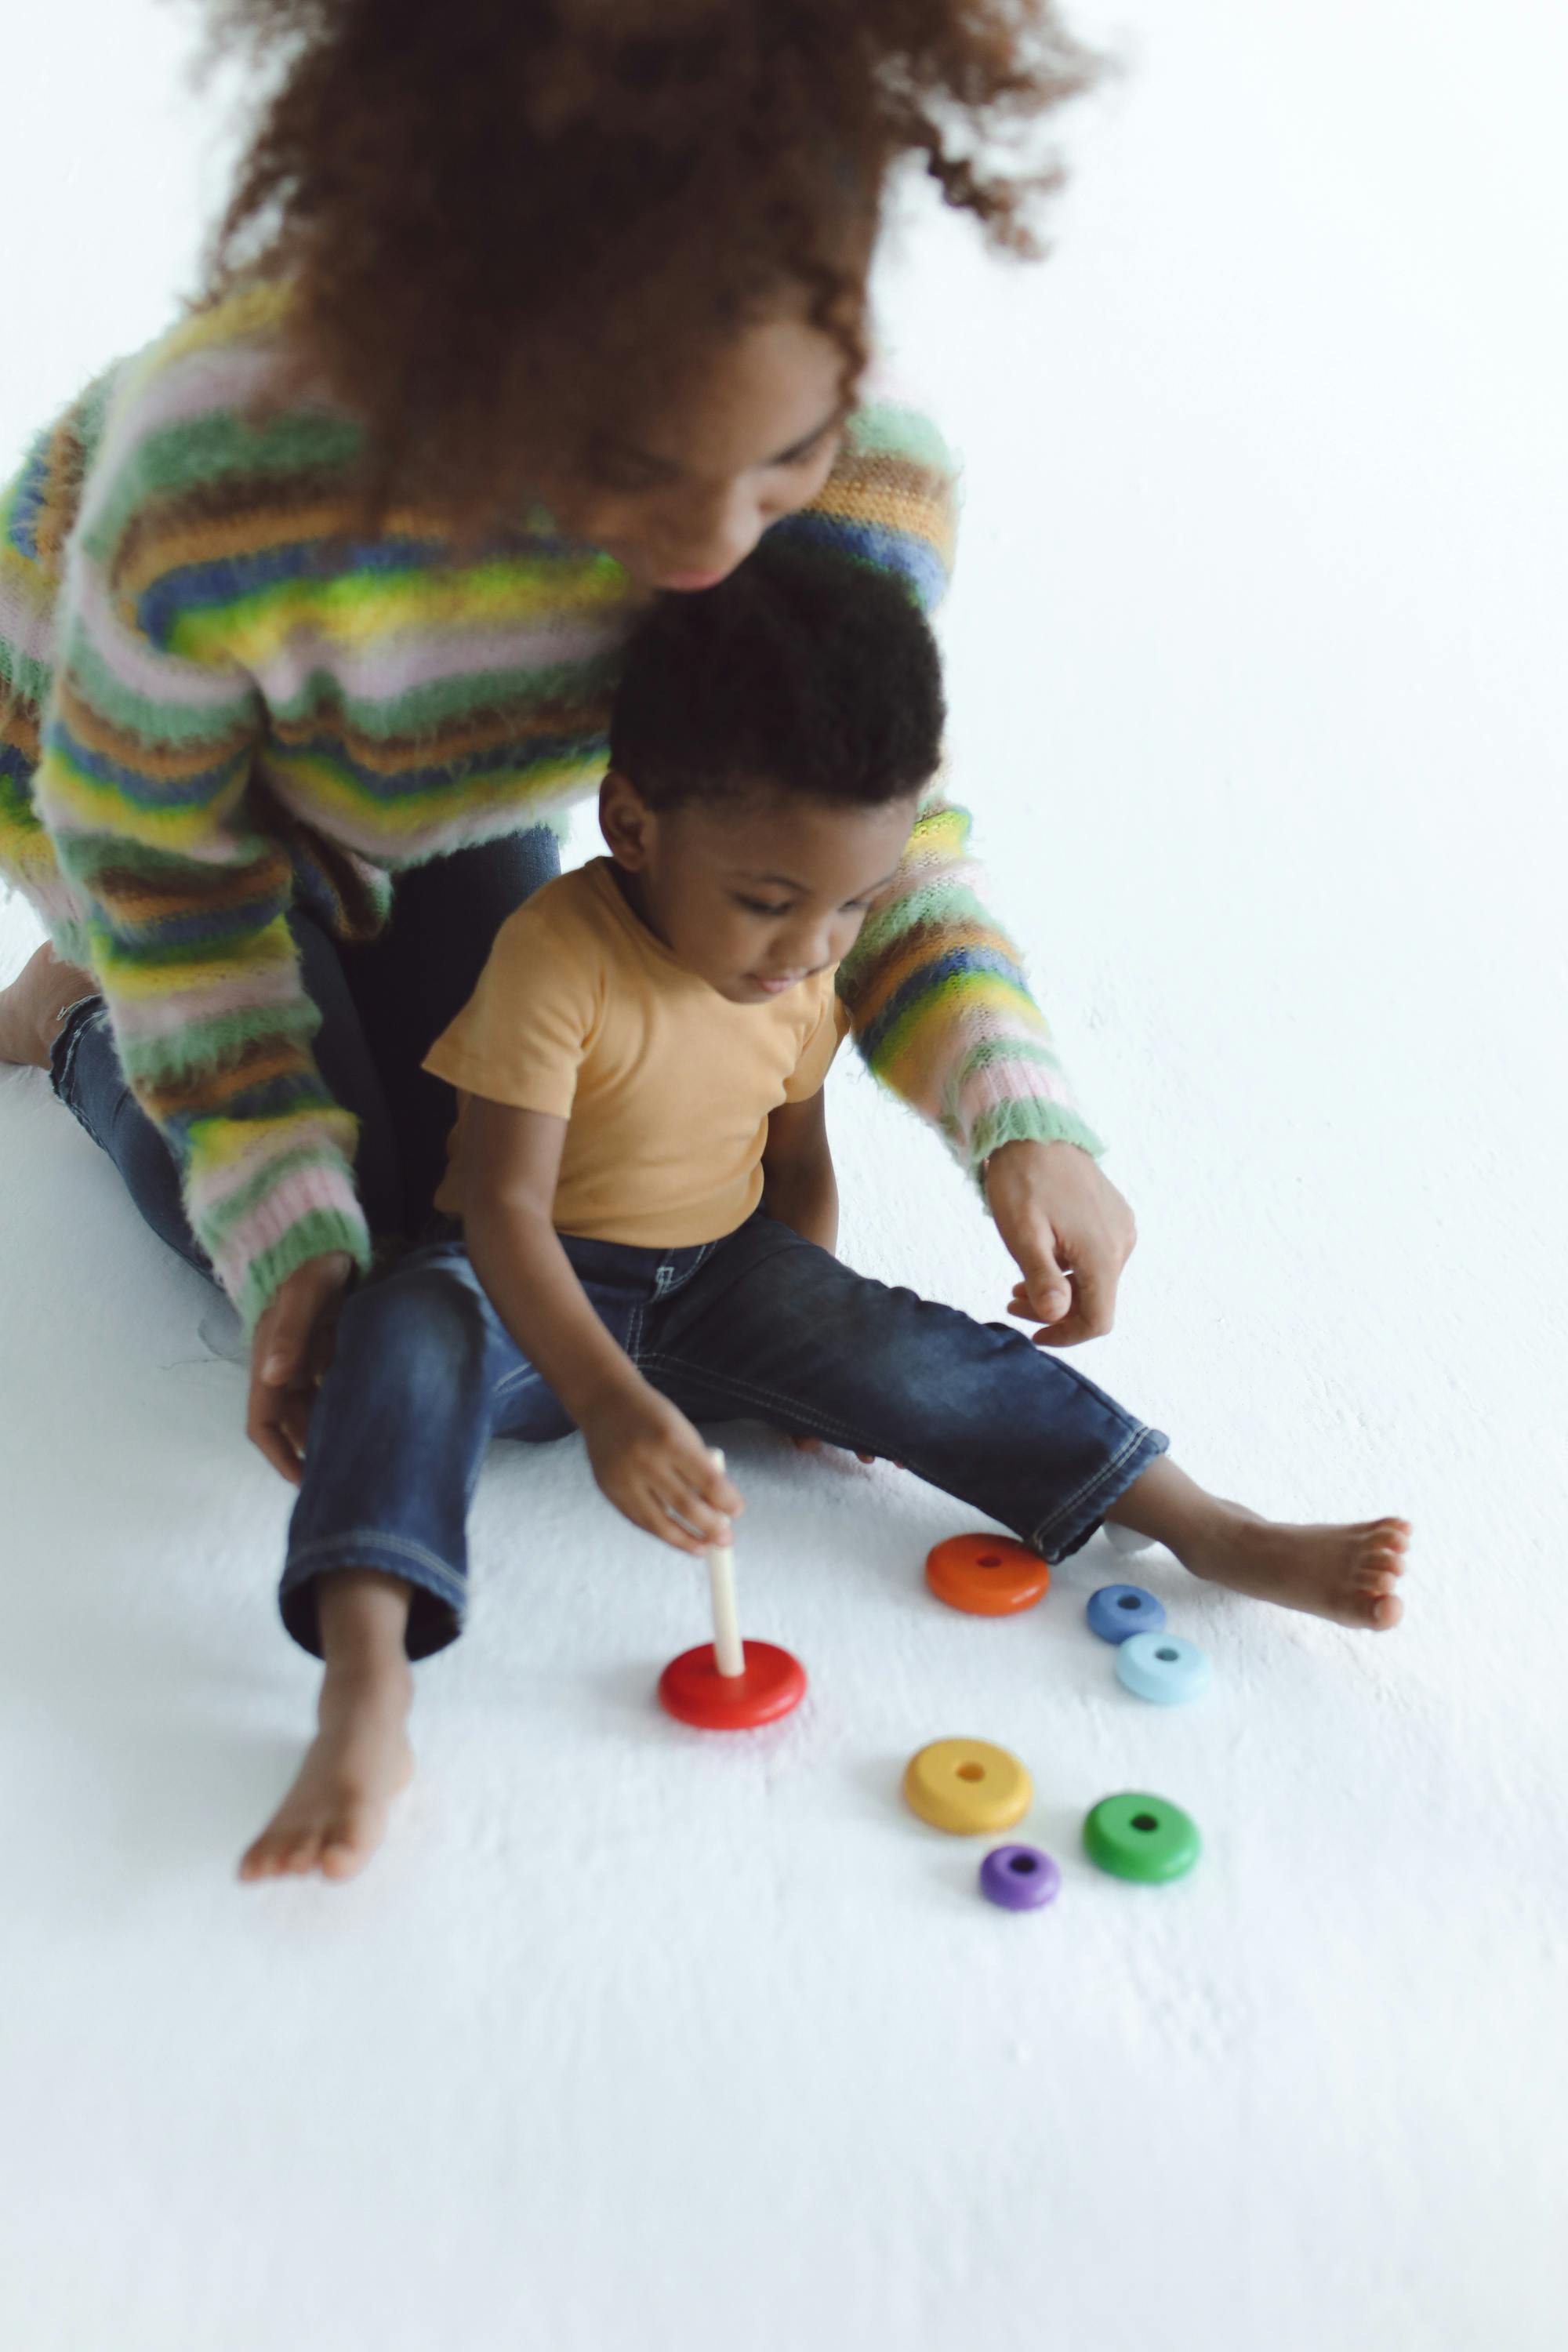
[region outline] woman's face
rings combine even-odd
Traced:
[[[715,346],[676,392],[632,425],[593,436],[574,464],[550,474],[541,487],[562,527],[610,554],[644,587],[695,591],[713,586],[743,562],[771,523],[812,501],[827,479],[839,445],[845,415],[841,351],[823,331],[796,317],[782,315],[756,322]]]

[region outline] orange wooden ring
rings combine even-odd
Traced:
[[[1037,1603],[1049,1586],[1049,1567],[1019,1541],[1006,1537],[977,1534],[954,1537],[936,1545],[927,1556],[926,1579],[931,1590],[944,1602],[965,1612],[991,1616],[1015,1613]]]

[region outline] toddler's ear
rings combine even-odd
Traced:
[[[603,836],[614,861],[628,873],[641,872],[647,863],[658,817],[626,775],[612,767],[602,782],[599,797],[599,819]]]

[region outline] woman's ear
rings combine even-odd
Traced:
[[[647,864],[658,823],[657,813],[651,809],[627,777],[612,767],[602,782],[599,797],[599,818],[602,835],[614,861],[627,873],[642,872]]]

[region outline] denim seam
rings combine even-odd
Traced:
[[[838,1444],[848,1443],[858,1450],[875,1453],[888,1442],[834,1422],[756,1383],[694,1369],[679,1359],[653,1353],[645,1360],[647,1367],[665,1365],[689,1379],[705,1380],[716,1390],[731,1391],[738,1399],[767,1404],[811,1425],[815,1432]],[[1131,1430],[1117,1454],[1104,1465],[1046,1520],[1042,1521],[1029,1538],[1030,1548],[1043,1554],[1056,1532],[1076,1517],[1082,1518],[1087,1503],[1104,1486],[1113,1482],[1128,1460],[1153,1433],[1147,1425],[1138,1424]],[[913,1448],[900,1446],[902,1465],[918,1476],[923,1475],[919,1456]]]
[[[678,1372],[688,1380],[704,1381],[717,1391],[733,1395],[736,1399],[764,1405],[812,1424],[815,1433],[829,1438],[832,1442],[850,1444],[859,1449],[873,1452],[886,1440],[876,1440],[845,1423],[835,1422],[801,1405],[797,1401],[729,1373],[719,1374],[701,1367],[694,1367],[682,1359],[655,1350],[641,1360],[641,1368],[664,1367]]]
[[[458,1604],[466,1598],[466,1580],[433,1552],[413,1541],[373,1528],[358,1528],[331,1536],[312,1538],[289,1549],[283,1574],[283,1590],[289,1590],[292,1581],[304,1580],[295,1576],[295,1570],[323,1553],[349,1551],[371,1545],[424,1568],[437,1581],[442,1596]],[[345,1567],[363,1563],[355,1556],[344,1559]]]
[[[1030,1538],[1031,1549],[1043,1554],[1058,1531],[1092,1511],[1092,1498],[1115,1479],[1131,1455],[1153,1433],[1148,1425],[1137,1424],[1129,1434],[1122,1447],[1111,1460],[1104,1465],[1047,1519],[1038,1524]]]
[[[68,1017],[68,1025],[57,1039],[50,1065],[51,1089],[70,1111],[85,1132],[100,1150],[106,1149],[96,1130],[89,1123],[71,1091],[76,1060],[81,1039],[93,1015],[88,1013],[82,1019],[72,1020]],[[74,1013],[89,1004],[100,1004],[100,999],[81,999],[69,1011]],[[60,1055],[58,1072],[55,1067],[55,1052]]]

